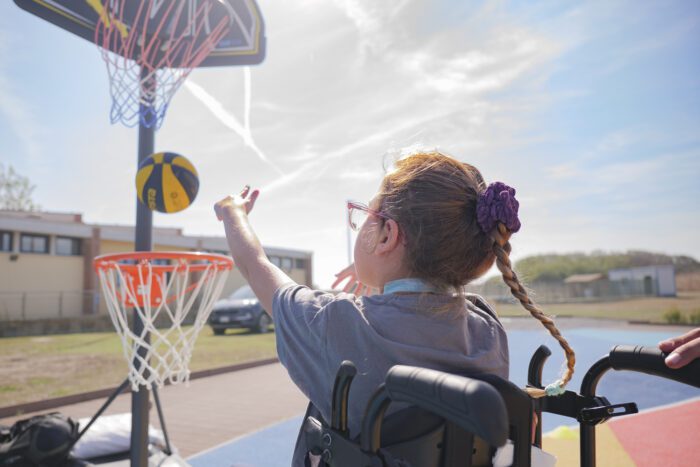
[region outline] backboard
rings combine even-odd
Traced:
[[[197,67],[244,65],[252,65],[261,63],[265,56],[266,45],[263,20],[255,0],[218,0],[229,5],[226,9],[233,18],[229,31],[218,43],[215,48]],[[57,26],[81,37],[91,42],[95,42],[95,33],[99,18],[101,5],[108,1],[118,4],[119,0],[14,0],[19,7]],[[225,13],[224,8],[211,9],[210,23],[215,24]],[[166,0],[171,1],[187,2],[186,10],[195,11],[202,0]],[[140,0],[120,0],[126,3],[126,8],[136,8]],[[127,23],[126,27],[133,26]],[[157,6],[163,4],[156,2]]]

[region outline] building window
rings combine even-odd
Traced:
[[[291,271],[292,267],[292,259],[287,257],[283,257],[282,259],[281,257],[281,268],[285,271]]]
[[[0,231],[0,251],[11,252],[13,247],[12,242],[13,236],[11,232]]]
[[[26,234],[21,234],[20,243],[20,252],[27,253],[45,253],[45,254],[49,252],[48,248],[49,244],[47,236],[40,235]]]
[[[61,237],[57,237],[55,247],[56,247],[55,251],[56,255],[71,256],[81,256],[81,240],[77,238]]]
[[[202,251],[208,253],[217,254],[226,256],[230,256],[230,253],[226,250],[206,249],[193,249],[190,251],[195,252],[197,252]]]
[[[298,269],[305,269],[306,267],[306,260],[297,258],[296,260],[295,258],[295,268]]]
[[[281,267],[281,261],[280,257],[274,256],[270,256],[269,259],[272,264],[278,267]]]

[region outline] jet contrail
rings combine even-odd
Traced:
[[[319,176],[328,165],[334,160],[344,158],[354,153],[364,147],[390,140],[392,136],[416,127],[420,128],[429,122],[450,116],[458,112],[455,111],[449,111],[426,116],[422,115],[413,119],[404,121],[401,125],[398,125],[386,130],[377,132],[369,135],[364,138],[345,145],[337,149],[324,152],[323,157],[318,157],[303,164],[295,170],[285,174],[266,185],[261,188],[261,192],[268,193],[275,191],[293,182],[298,178],[302,176],[311,178]]]
[[[200,86],[190,80],[184,82],[185,87],[223,124],[238,134],[242,139],[245,145],[249,147],[259,158],[273,169],[280,175],[284,175],[284,172],[271,161],[268,158],[257,145],[252,135],[250,128],[250,112],[251,96],[250,73],[249,67],[244,67],[245,100],[244,111],[244,125],[241,124],[235,115],[227,111],[221,103]]]

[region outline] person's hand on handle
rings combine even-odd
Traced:
[[[666,365],[670,368],[677,369],[686,365],[695,359],[700,358],[700,328],[696,328],[683,335],[660,342],[658,347],[664,352],[669,353],[665,360]]]
[[[369,296],[379,292],[377,288],[368,286],[360,282],[357,278],[354,263],[351,264],[336,274],[335,273],[336,281],[330,286],[334,289],[347,279],[347,282],[343,288],[343,292],[353,293],[356,295],[364,295]]]
[[[252,211],[259,194],[259,190],[253,190],[251,193],[250,186],[246,185],[239,195],[230,195],[215,204],[214,209],[218,220],[223,221],[226,215],[231,215],[237,211],[241,211],[248,214]]]

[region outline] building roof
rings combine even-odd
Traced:
[[[50,221],[82,224],[82,215],[78,213],[47,212],[43,211],[32,211],[12,210],[0,209],[0,216],[22,219],[32,219]]]
[[[675,266],[672,264],[657,264],[659,265],[638,266],[634,267],[613,269],[609,270],[609,273],[618,274],[616,273],[639,272],[643,272],[655,270],[662,270],[666,269],[675,270]]]
[[[18,211],[0,210],[0,230],[8,230],[47,235],[57,235],[81,238],[91,238],[97,230],[100,239],[125,242],[133,242],[134,236],[134,225],[89,224],[84,222],[80,213],[62,213],[35,211]],[[165,227],[159,227],[153,226],[153,242],[163,245],[202,250],[228,252],[228,245],[225,236],[211,236],[185,235],[181,228]],[[310,251],[275,247],[263,246],[266,254],[296,258],[309,258],[314,254]]]
[[[563,281],[566,283],[585,283],[594,282],[605,278],[607,276],[603,273],[593,273],[591,274],[578,274],[572,275],[568,277]]]

